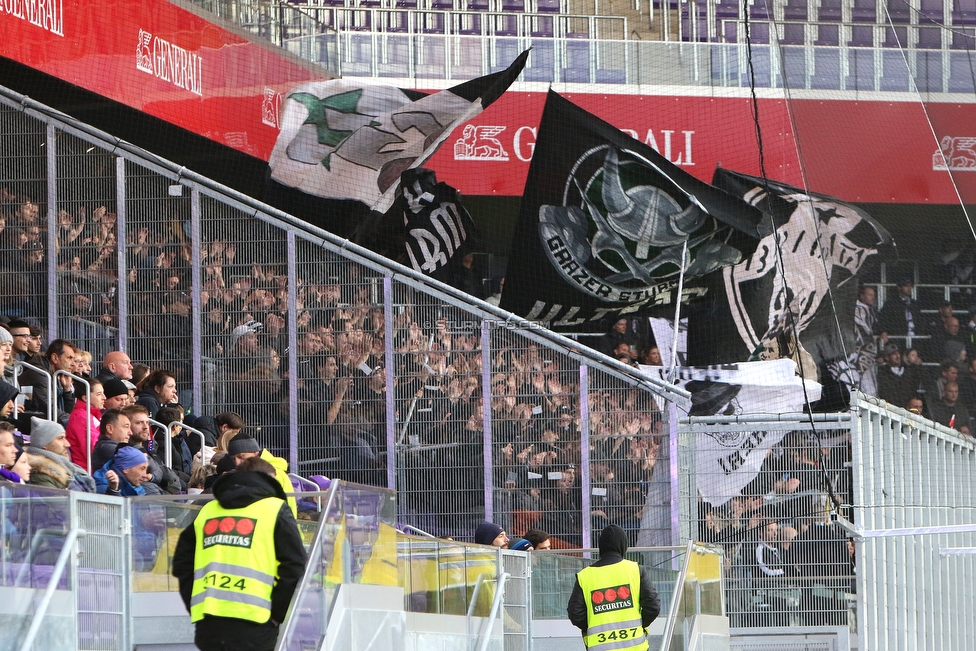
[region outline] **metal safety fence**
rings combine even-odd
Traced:
[[[694,538],[725,548],[727,607],[731,626],[739,628],[772,627],[849,626],[854,606],[854,556],[848,533],[837,521],[839,517],[849,517],[852,500],[850,478],[850,416],[846,414],[755,414],[746,416],[681,418],[678,423],[696,490],[686,508]],[[729,471],[740,460],[739,472]]]
[[[590,546],[593,533],[610,521],[625,527],[636,545],[678,543],[677,456],[673,404],[686,402],[688,394],[531,323],[511,315],[69,119],[10,91],[0,91],[0,134],[7,146],[0,155],[0,211],[9,216],[0,242],[15,242],[0,262],[7,284],[2,313],[27,319],[47,343],[61,336],[92,353],[91,372],[97,374],[103,352],[125,350],[144,374],[161,370],[176,381],[172,390],[146,376],[138,392],[150,404],[178,401],[186,408],[185,425],[206,430],[200,418],[236,411],[262,446],[287,459],[293,471],[397,489],[401,521],[440,536],[469,541],[481,520],[498,521],[512,537],[536,526],[553,534],[553,547]],[[15,244],[35,235],[38,246],[22,252]],[[62,358],[44,360],[52,372]]]
[[[972,489],[976,463],[976,444],[972,438],[875,399],[857,394],[852,401],[852,426],[853,524],[848,527],[856,543],[859,638],[860,648],[899,651],[922,648],[971,649],[976,631],[971,613],[976,604],[976,495]]]

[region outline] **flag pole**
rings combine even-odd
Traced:
[[[673,331],[671,358],[667,378],[667,383],[673,383],[675,375],[677,363],[677,353],[680,312],[681,299],[683,290],[683,283],[686,266],[686,260],[688,244],[688,240],[685,239],[682,250],[681,265],[679,273]]]

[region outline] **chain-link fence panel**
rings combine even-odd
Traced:
[[[192,378],[191,346],[192,318],[191,281],[191,240],[190,236],[191,206],[189,193],[170,195],[171,179],[129,161],[126,166],[126,277],[128,353],[133,360],[148,367],[148,375],[140,386],[140,401],[152,406],[150,416],[155,418],[159,406],[172,402],[179,396],[181,404],[188,405]],[[170,386],[164,394],[152,374],[167,371],[175,384],[175,390]]]
[[[118,301],[119,250],[117,220],[118,211],[115,156],[67,132],[57,132],[57,159],[56,208],[52,227],[56,229],[57,253],[58,336],[74,343],[78,374],[91,374],[107,352],[117,349],[119,320]]]
[[[397,452],[397,484],[402,496],[402,508],[411,524],[432,533],[462,540],[472,540],[475,528],[485,517],[485,416],[483,407],[481,319],[458,307],[417,291],[411,286],[394,282],[391,288],[391,306],[393,339],[395,420],[393,433]]]
[[[770,450],[754,479],[733,494],[712,504],[698,497],[692,535],[703,541],[720,545],[725,549],[727,585],[727,606],[732,626],[791,626],[848,625],[848,610],[853,607],[853,549],[844,530],[835,523],[837,513],[850,517],[844,505],[851,505],[849,429],[825,429],[829,424],[812,429],[809,423],[794,422],[791,430],[750,432],[745,426],[719,422],[696,434],[701,450],[711,441],[761,436],[781,439]],[[723,482],[720,466],[699,464],[697,482]],[[708,468],[714,468],[715,476],[708,476]]]
[[[302,474],[320,474],[375,486],[387,486],[387,412],[385,356],[385,322],[382,278],[367,267],[343,258],[310,241],[298,239],[296,245],[295,355],[296,369],[288,376],[298,383],[298,464]]]
[[[0,140],[4,151],[17,154],[0,156],[0,274],[3,290],[0,300],[0,311],[9,316],[30,320],[46,329],[48,312],[47,220],[48,204],[47,169],[47,125],[16,110],[4,107],[0,112]]]
[[[500,322],[492,322],[488,335],[490,343],[489,374],[494,510],[496,521],[506,527],[515,540],[533,528],[549,532],[553,548],[581,545],[583,529],[580,492],[579,365],[566,355],[545,347],[518,330],[498,326]]]
[[[616,524],[628,532],[632,545],[665,545],[671,543],[671,475],[669,461],[669,445],[666,414],[650,393],[635,387],[620,378],[593,368],[587,368],[588,380],[589,487],[592,539],[586,546],[597,546],[599,532],[608,524]]]
[[[288,281],[286,233],[275,226],[250,218],[239,210],[204,195],[200,200],[201,224],[200,260],[201,280],[199,295],[201,314],[201,387],[207,400],[214,400],[208,413],[236,412],[262,446],[286,458],[290,442],[287,368],[283,362],[287,347]]]

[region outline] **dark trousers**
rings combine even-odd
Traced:
[[[206,616],[201,621],[197,622],[195,632],[195,643],[200,651],[274,651],[278,636],[279,628],[269,623],[261,624],[246,620],[231,618]]]

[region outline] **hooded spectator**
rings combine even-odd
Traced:
[[[94,447],[100,435],[101,410],[104,405],[104,389],[99,381],[92,379],[74,382],[74,393],[78,396],[68,421],[66,429],[67,436],[71,449],[71,458],[76,465],[87,468],[90,454]],[[86,386],[90,395],[90,404],[86,403]],[[87,423],[90,423],[90,445],[88,439],[89,432]]]
[[[112,458],[94,473],[98,493],[125,496],[141,496],[147,494],[142,484],[148,481],[148,461],[144,453],[131,446],[125,445],[120,445]]]
[[[228,442],[228,456],[233,457],[238,465],[247,458],[259,457],[272,465],[276,470],[275,478],[282,487],[284,492],[289,493],[294,491],[288,473],[288,464],[285,460],[270,453],[267,449],[263,449],[252,436],[246,433],[240,433]],[[293,495],[287,498],[289,506],[292,510],[293,516],[297,517],[297,503]]]
[[[5,419],[11,419],[15,414],[16,407],[15,402],[16,397],[20,394],[19,390],[13,386],[4,382],[0,382],[0,418]]]

